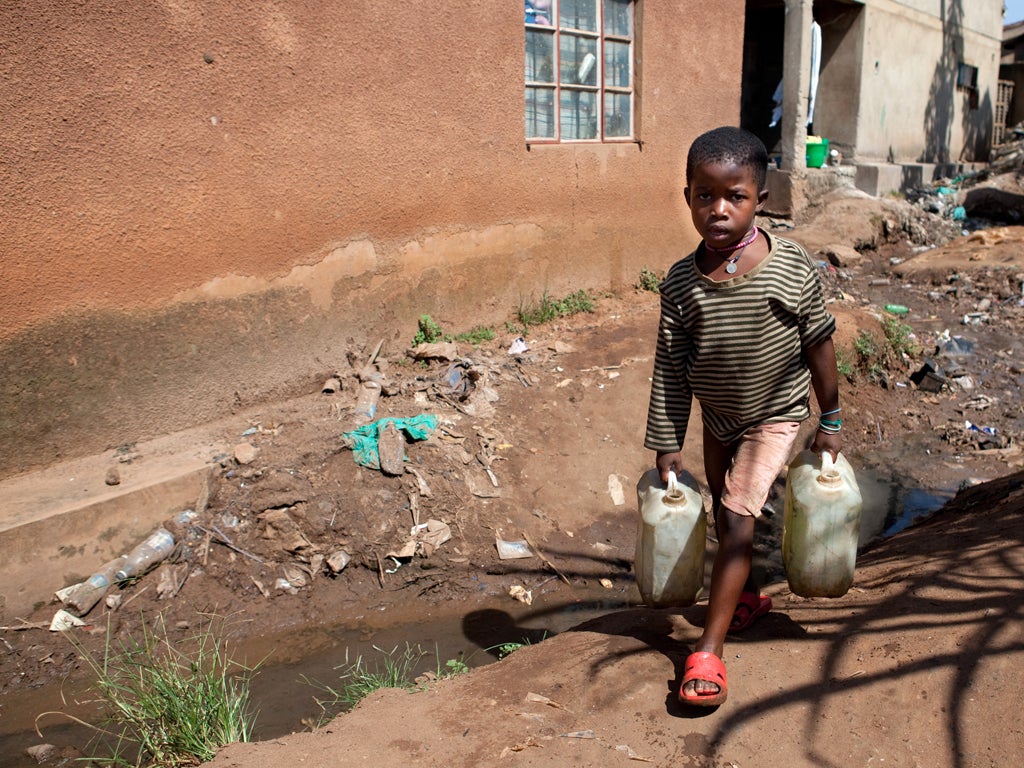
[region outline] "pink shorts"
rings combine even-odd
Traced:
[[[734,442],[725,445],[704,429],[705,470],[712,494],[722,506],[740,515],[759,517],[773,484],[789,461],[800,425],[796,420],[758,425],[750,429]]]

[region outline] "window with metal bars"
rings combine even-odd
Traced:
[[[634,73],[634,22],[635,0],[525,0],[525,130],[528,143],[569,142],[632,141],[634,137],[635,78]]]

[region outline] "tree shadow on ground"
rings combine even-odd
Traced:
[[[1024,508],[1024,471],[960,492],[942,511],[927,522],[879,544],[861,557],[855,588],[843,598],[829,601],[794,603],[799,623],[780,613],[769,614],[743,641],[785,639],[792,642],[826,643],[819,676],[811,681],[798,681],[753,701],[731,702],[709,743],[720,744],[725,735],[749,723],[753,728],[764,713],[797,704],[810,705],[801,727],[806,759],[820,766],[839,766],[829,754],[828,732],[829,708],[853,692],[876,686],[884,699],[886,689],[910,683],[914,674],[943,675],[942,723],[949,765],[967,766],[967,691],[979,684],[982,663],[1024,651],[1024,527],[1020,523]],[[573,629],[634,638],[667,657],[674,664],[676,692],[689,646],[676,637],[680,619],[701,627],[704,608],[698,605],[681,611],[634,609],[598,617]],[[957,637],[955,644],[936,641],[934,650],[916,657],[901,656],[898,663],[848,673],[850,649],[858,642],[882,646],[908,633],[925,633],[937,637]],[[669,693],[667,708],[670,714],[692,717]],[[615,663],[612,657],[599,663]]]

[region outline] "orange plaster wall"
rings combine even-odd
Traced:
[[[531,146],[523,140],[523,21],[520,5],[456,0],[439,5],[390,0],[201,3],[190,0],[69,3],[59,0],[16,0],[0,7],[0,101],[5,127],[0,140],[0,358],[6,361],[0,384],[0,475],[212,419],[233,407],[305,389],[350,349],[382,334],[397,351],[412,337],[419,314],[430,313],[453,329],[502,322],[524,297],[585,288],[614,290],[632,284],[642,266],[664,269],[696,240],[685,218],[680,179],[688,142],[707,127],[738,121],[743,2],[722,0],[710,25],[702,2],[642,0],[640,17],[640,145]]]

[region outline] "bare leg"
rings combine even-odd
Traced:
[[[754,518],[744,515],[739,515],[727,509],[721,509],[718,516],[719,545],[713,566],[710,595],[705,628],[695,647],[695,651],[706,651],[722,657],[725,638],[741,593],[749,577],[753,542]],[[695,681],[687,684],[687,693],[714,693],[718,688],[713,682]]]

